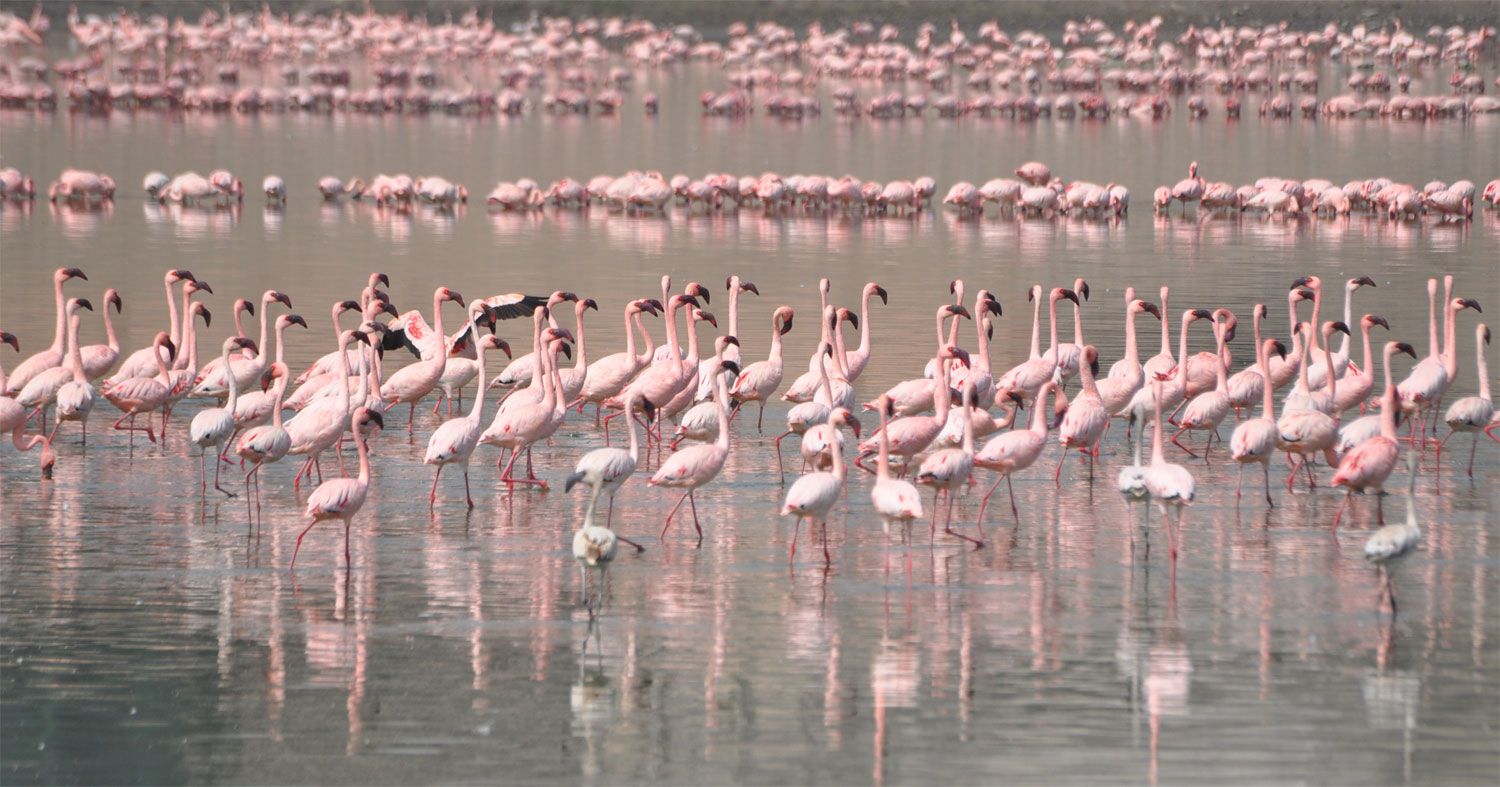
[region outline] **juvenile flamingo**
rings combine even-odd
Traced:
[[[220,483],[221,462],[217,461],[218,450],[231,436],[234,430],[234,413],[239,394],[237,385],[229,385],[227,401],[223,407],[207,408],[196,413],[189,426],[189,439],[200,448],[200,501],[206,494],[206,455],[211,446],[215,449],[215,488],[231,498],[235,494],[223,488]],[[237,336],[225,339],[221,352],[222,368],[229,368],[229,360],[232,352],[241,348],[254,352],[258,349],[253,340]]]
[[[1373,492],[1377,495],[1377,509],[1380,524],[1384,525],[1382,494],[1384,484],[1394,469],[1399,458],[1400,450],[1397,440],[1396,421],[1399,408],[1399,398],[1391,372],[1391,363],[1395,352],[1407,352],[1415,357],[1415,353],[1411,346],[1396,342],[1387,342],[1384,351],[1386,386],[1381,398],[1381,433],[1363,443],[1342,457],[1330,485],[1345,487],[1346,493],[1335,515],[1331,528],[1336,531],[1343,512],[1354,492],[1368,493]]]
[[[581,479],[593,487],[585,511],[584,521],[579,530],[575,532],[572,544],[573,555],[579,566],[580,578],[580,591],[586,603],[589,597],[588,590],[587,569],[598,568],[601,574],[600,591],[601,603],[603,596],[603,578],[617,554],[619,537],[607,526],[601,527],[594,524],[594,516],[598,499],[603,487],[603,481],[596,476]],[[569,478],[568,489],[573,485],[575,479]]]
[[[1409,452],[1407,459],[1409,471],[1409,485],[1407,495],[1407,514],[1405,522],[1383,526],[1369,537],[1364,546],[1364,554],[1367,561],[1376,565],[1381,576],[1384,593],[1391,603],[1393,617],[1398,609],[1394,594],[1393,575],[1396,564],[1417,548],[1421,538],[1421,531],[1417,523],[1414,500],[1418,458],[1416,452]]]
[[[1270,461],[1276,448],[1277,432],[1272,388],[1268,385],[1261,385],[1262,405],[1261,416],[1242,421],[1232,433],[1229,446],[1232,459],[1239,465],[1239,476],[1236,489],[1237,502],[1242,496],[1244,466],[1251,463],[1262,464],[1265,487],[1265,497],[1269,507],[1274,507],[1269,485],[1269,471]],[[1266,339],[1258,343],[1256,360],[1264,381],[1270,377],[1269,358],[1272,351],[1283,356],[1286,352],[1285,345],[1274,339]]]
[[[728,395],[722,376],[716,375],[716,400],[719,404],[719,433],[714,443],[689,446],[671,455],[659,468],[649,481],[649,485],[687,490],[667,516],[659,538],[663,538],[670,527],[672,518],[685,500],[690,503],[699,545],[702,541],[702,530],[696,513],[695,490],[712,481],[722,469],[728,457],[730,442],[728,414]],[[740,371],[737,364],[726,361],[720,365],[737,377]],[[687,296],[674,296],[679,299]]]
[[[759,403],[759,413],[757,419],[757,431],[763,430],[764,404],[774,394],[784,378],[783,349],[782,337],[790,331],[793,324],[794,312],[790,306],[781,306],[776,309],[772,317],[772,337],[767,359],[749,364],[734,381],[729,395],[741,405],[747,402],[754,401]],[[777,439],[778,457],[780,438]]]
[[[1473,478],[1473,464],[1480,431],[1491,438],[1500,441],[1494,431],[1500,424],[1494,421],[1495,410],[1491,396],[1491,388],[1484,348],[1490,343],[1491,334],[1487,326],[1481,323],[1476,326],[1476,360],[1479,384],[1478,394],[1454,402],[1445,413],[1444,420],[1451,430],[1449,435],[1443,439],[1442,447],[1458,432],[1468,432],[1473,434],[1468,470],[1468,477]]]
[[[319,485],[310,495],[304,512],[311,520],[307,527],[299,533],[289,569],[295,570],[295,563],[303,538],[319,522],[334,519],[342,519],[344,524],[344,550],[346,567],[353,570],[349,546],[349,529],[352,519],[362,507],[367,497],[370,480],[370,465],[365,427],[372,424],[376,428],[384,428],[382,415],[360,406],[349,419],[348,428],[353,434],[359,458],[359,471],[357,477],[332,479]]]
[[[831,451],[831,467],[829,471],[819,471],[800,476],[788,490],[780,514],[797,516],[790,548],[789,566],[795,557],[796,545],[803,520],[808,519],[822,528],[822,541],[826,564],[832,564],[828,545],[827,520],[830,512],[842,495],[846,474],[846,469],[843,460],[840,441],[835,441]],[[836,408],[830,416],[827,425],[833,429],[846,425],[857,425],[848,409]]]

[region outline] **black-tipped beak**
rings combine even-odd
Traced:
[[[79,278],[88,281],[87,277],[81,269],[76,267],[71,267],[64,270],[65,278]]]
[[[1312,300],[1317,296],[1312,290],[1303,288],[1305,289],[1297,289],[1296,292],[1299,298],[1303,300]]]
[[[1408,343],[1403,342],[1397,344],[1397,349],[1413,358],[1417,358],[1417,355],[1413,347]]]
[[[1375,315],[1369,315],[1367,318],[1371,324],[1380,326],[1388,330],[1390,329],[1388,321],[1383,317]]]
[[[177,269],[172,271],[172,275],[175,279],[196,282],[197,280],[191,272],[185,269]]]
[[[700,304],[696,297],[689,295],[680,295],[676,297],[679,304],[691,305],[699,308]]]
[[[378,429],[383,430],[385,426],[383,417],[379,412],[371,411],[367,411],[367,415],[368,421],[374,423]]]
[[[1191,316],[1195,319],[1212,319],[1212,313],[1206,309],[1196,309],[1191,311]]]
[[[206,327],[211,327],[212,316],[207,307],[199,303],[197,311],[201,313],[203,319]]]
[[[1274,343],[1273,349],[1284,361],[1287,355],[1287,348],[1281,341],[1277,340]]]
[[[860,326],[858,314],[851,313],[847,314],[846,319],[854,329],[858,330]]]
[[[8,344],[11,345],[16,352],[20,352],[19,340],[15,335],[4,332],[0,332],[0,343]]]
[[[1065,288],[1061,290],[1061,296],[1071,301],[1077,305],[1081,305],[1080,299],[1077,293],[1073,290]]]
[[[1289,289],[1298,289],[1308,284],[1310,280],[1309,277],[1303,276],[1304,277],[1299,277],[1291,283]]]
[[[302,316],[295,314],[288,315],[288,323],[298,325],[305,328],[310,327]]]
[[[108,299],[107,303],[114,306],[117,313],[121,313],[123,310],[123,302],[118,293],[112,293]]]
[[[709,290],[700,284],[696,284],[690,288],[689,294],[692,295],[702,297],[704,303],[711,303],[711,296]]]
[[[353,332],[355,340],[366,345],[371,345],[370,336],[364,331],[355,331]]]
[[[888,293],[886,289],[878,285],[875,288],[874,292],[881,300],[883,305],[888,305]]]
[[[274,292],[273,297],[274,300],[280,302],[288,308],[292,308],[292,302],[288,295],[280,292]]]
[[[201,280],[192,280],[198,290],[211,294],[215,294],[210,285],[206,282]]]
[[[1475,299],[1464,298],[1460,300],[1462,307],[1474,309],[1477,312],[1482,313],[1482,309],[1480,305]]]
[[[339,306],[340,311],[359,311],[361,307],[357,301],[351,300],[345,300],[340,303]]]
[[[788,316],[782,326],[780,334],[784,336],[792,329],[794,319],[792,316]]]
[[[80,298],[75,300],[79,308],[87,309],[88,310],[93,311],[93,307],[90,301],[84,298]]]
[[[1005,397],[1019,407],[1023,405],[1025,400],[1021,393],[1012,390],[1007,390]]]
[[[742,282],[741,287],[742,291],[747,291],[759,296],[760,294],[757,286],[750,282]]]
[[[571,346],[571,344],[565,341],[560,346],[561,353],[567,358],[571,360],[573,356]]]
[[[949,288],[950,294],[956,294],[957,292],[956,287],[958,282],[957,278],[953,280],[950,280],[950,284]]]
[[[653,313],[658,316],[664,311],[664,306],[658,299],[650,299],[646,302],[652,307]]]
[[[377,280],[388,288],[390,285],[390,280],[387,274],[381,273],[375,274]]]
[[[740,343],[736,336],[730,336],[722,337],[727,344],[731,344],[735,346],[740,346]]]
[[[1354,284],[1361,286],[1376,287],[1376,283],[1370,276],[1362,276],[1355,280],[1354,279]]]
[[[502,339],[496,339],[497,343],[496,347],[504,353],[507,358],[513,358],[512,349],[508,342]]]
[[[721,362],[721,369],[729,372],[736,377],[742,372],[740,367],[737,362],[725,360]]]
[[[718,324],[715,317],[712,313],[704,311],[699,311],[699,319],[709,323],[717,328]]]
[[[255,316],[255,307],[252,302],[241,300],[240,307],[251,316]]]
[[[1339,321],[1332,324],[1333,330],[1347,335],[1351,335],[1351,331],[1346,323]]]
[[[1084,300],[1089,300],[1090,290],[1088,283],[1085,281],[1080,283],[1080,286],[1077,291],[1082,295]]]
[[[947,310],[949,314],[971,319],[972,319],[972,316],[964,306],[958,304],[948,305]]]
[[[258,352],[258,348],[255,341],[246,337],[237,337],[234,342],[236,347],[249,350],[252,352]]]
[[[163,341],[163,346],[169,351],[169,355],[175,359],[177,355],[177,346],[170,340]]]
[[[1142,310],[1152,315],[1160,321],[1162,318],[1162,314],[1160,308],[1154,303],[1143,301]]]
[[[599,307],[598,303],[592,298],[588,298],[583,301],[584,308],[592,309],[598,311]]]

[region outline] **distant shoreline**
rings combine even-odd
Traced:
[[[1264,25],[1285,21],[1296,30],[1316,29],[1333,20],[1345,27],[1362,22],[1377,26],[1396,20],[1423,33],[1432,25],[1500,24],[1500,4],[1492,0],[986,0],[737,0],[733,2],[703,0],[374,0],[370,4],[380,13],[402,12],[434,19],[456,17],[472,8],[503,23],[526,20],[533,12],[541,16],[618,16],[647,19],[660,24],[693,24],[709,37],[719,37],[731,21],[773,21],[799,28],[817,20],[831,28],[856,20],[897,24],[908,37],[922,21],[943,25],[954,19],[971,32],[982,22],[998,21],[1004,30],[1036,29],[1045,33],[1060,29],[1066,21],[1092,17],[1116,27],[1128,19],[1145,20],[1160,14],[1167,34],[1175,33],[1191,25]],[[259,10],[259,0],[78,0],[80,13],[108,15],[125,9],[139,14],[196,17],[202,10],[230,8],[235,12]],[[269,5],[275,13],[324,13],[339,9],[356,14],[365,8],[364,0],[269,0]],[[69,6],[65,2],[46,2],[43,9],[57,22],[63,22]],[[21,0],[8,4],[11,12],[27,15],[30,5]]]

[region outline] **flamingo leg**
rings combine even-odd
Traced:
[[[829,549],[828,536],[828,524],[826,520],[822,520],[821,525],[823,550],[825,557],[825,565],[831,565],[831,554]]]
[[[204,502],[206,498],[206,464],[205,460],[206,456],[206,450],[200,450],[200,503]]]
[[[763,421],[765,400],[763,398],[759,403],[759,411],[757,421],[757,429],[758,433],[763,434]]]
[[[409,404],[408,437],[413,435],[415,412],[415,403],[414,401]]]
[[[436,491],[443,465],[438,463],[435,471],[434,478],[431,487],[429,497],[429,505],[430,511],[435,507]]]
[[[1262,463],[1265,486],[1265,497],[1269,508],[1274,508],[1275,505],[1271,495],[1269,481],[1269,458]]]
[[[698,537],[698,545],[702,546],[703,534],[696,511],[695,497],[691,489],[688,494],[688,499],[693,517],[695,529]]]
[[[789,430],[776,437],[774,442],[775,444],[778,467],[778,472],[780,476],[780,483],[785,484],[785,477],[784,468],[781,451],[781,442],[784,438],[793,434],[793,431]]]
[[[350,550],[350,544],[349,533],[351,521],[351,517],[344,516],[344,551],[346,562],[346,568],[352,572],[352,560]]]
[[[1060,451],[1059,458],[1054,474],[1054,485],[1060,485],[1060,473],[1068,452],[1065,444],[1062,451]]]
[[[235,493],[221,486],[220,479],[220,473],[223,463],[215,461],[215,488],[224,494],[228,497],[236,497]],[[206,451],[200,455],[200,461],[202,458],[202,454],[206,454]]]
[[[295,571],[295,564],[304,536],[318,523],[315,517],[304,530],[302,530],[298,537],[294,549],[294,553],[288,570]]]
[[[947,505],[947,509],[945,517],[945,526],[944,530],[945,534],[950,535],[971,543],[975,544],[976,548],[982,548],[983,541],[966,536],[952,529],[952,517],[955,504],[954,494],[951,489],[946,491]]]
[[[666,533],[670,526],[671,520],[691,493],[691,489],[690,491],[682,495],[674,507],[667,516],[664,522],[664,526],[659,536],[659,540],[663,540]]]
[[[981,504],[976,521],[982,531],[982,523],[985,510],[991,497],[998,487],[1004,476],[999,476],[981,499]]]
[[[1236,497],[1237,503],[1242,497],[1243,480],[1244,468],[1244,464],[1240,463],[1237,476]]]
[[[1475,431],[1471,444],[1471,451],[1468,466],[1468,477],[1472,479],[1473,477],[1473,470],[1475,455],[1477,448],[1479,434]]]
[[[1332,523],[1331,530],[1336,531],[1343,512],[1349,503],[1352,494],[1352,490],[1348,490],[1342,499],[1336,513]]]
[[[797,542],[800,532],[800,526],[802,522],[802,517],[798,516],[795,521],[794,532],[790,547],[789,566],[791,566],[795,558]]]
[[[471,511],[474,507],[474,502],[471,495],[468,468],[467,463],[464,463],[463,470],[465,487],[465,491],[467,507]]]
[[[1171,438],[1171,442],[1188,454],[1191,458],[1198,458],[1198,455],[1181,443],[1178,438],[1187,431],[1187,428],[1180,428]]]

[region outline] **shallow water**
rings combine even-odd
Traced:
[[[658,545],[653,537],[674,498],[633,479],[619,495],[618,530],[646,541],[645,555],[620,554],[603,612],[591,623],[568,546],[583,509],[579,495],[505,491],[482,448],[473,467],[477,509],[466,517],[455,472],[434,517],[421,502],[431,473],[419,460],[435,419],[422,412],[412,440],[399,410],[375,444],[375,488],[352,533],[355,571],[344,573],[335,526],[313,530],[295,576],[285,571],[300,520],[290,460],[266,471],[264,530],[251,536],[240,499],[198,507],[193,456],[177,426],[165,451],[106,433],[111,409],[102,401],[87,451],[65,430],[55,482],[37,481],[34,456],[0,451],[3,776],[7,782],[477,782],[481,781],[886,782],[1071,781],[1458,782],[1491,778],[1500,764],[1500,619],[1490,605],[1500,564],[1496,447],[1483,444],[1472,482],[1461,473],[1467,437],[1437,473],[1429,453],[1416,492],[1425,545],[1397,574],[1400,616],[1379,613],[1376,576],[1360,557],[1374,502],[1362,498],[1338,541],[1327,530],[1339,497],[1324,488],[1235,506],[1232,467],[1194,464],[1200,497],[1188,514],[1174,583],[1155,516],[1119,500],[1112,478],[1129,457],[1120,429],[1107,438],[1098,483],[1070,458],[1060,488],[1044,478],[1057,449],[1016,480],[1020,523],[1000,504],[985,515],[991,545],[978,552],[918,537],[909,578],[899,546],[888,551],[860,476],[831,524],[832,568],[805,539],[792,572],[770,439],[786,408],[769,406],[764,437],[741,414],[729,466],[698,498],[706,536],[698,549],[684,520]],[[29,353],[47,344],[52,318],[48,273],[58,264],[82,265],[91,279],[68,287],[95,300],[107,285],[124,294],[123,343],[137,348],[164,324],[158,276],[183,265],[215,287],[213,338],[225,336],[231,299],[279,287],[313,326],[286,350],[294,370],[328,350],[327,304],[354,295],[371,269],[389,273],[397,306],[422,309],[440,283],[472,296],[569,288],[601,302],[588,333],[594,356],[618,350],[624,299],[652,296],[662,273],[707,283],[727,329],[719,281],[736,272],[760,286],[741,314],[745,358],[763,357],[772,306],[797,308],[787,368],[800,371],[814,341],[818,276],[832,277],[835,301],[851,304],[867,279],[890,290],[891,305],[872,307],[876,355],[858,388],[862,400],[915,373],[932,350],[931,318],[954,276],[995,291],[1004,305],[992,353],[997,370],[1024,360],[1030,331],[1027,286],[1090,280],[1085,325],[1107,364],[1122,352],[1120,289],[1173,286],[1172,308],[1271,305],[1270,331],[1286,334],[1285,287],[1313,272],[1331,282],[1327,315],[1341,308],[1336,281],[1369,273],[1380,286],[1358,292],[1356,309],[1387,316],[1397,337],[1425,349],[1424,279],[1451,271],[1462,293],[1500,309],[1500,219],[1488,213],[1467,224],[1152,218],[1148,194],[1198,159],[1207,178],[1246,182],[1260,176],[1488,180],[1500,173],[1500,117],[1434,123],[1207,121],[1012,122],[700,120],[692,99],[719,75],[697,66],[674,79],[642,72],[638,87],[663,94],[661,117],[523,119],[85,116],[0,112],[5,161],[47,180],[67,164],[109,171],[122,186],[112,211],[0,207],[1,321]],[[311,184],[320,174],[443,173],[482,195],[496,180],[626,171],[812,171],[983,182],[1035,157],[1066,178],[1125,183],[1138,203],[1128,221],[810,217],[571,214],[401,213],[314,203]],[[229,167],[253,185],[268,171],[288,178],[293,199],[282,213],[249,199],[239,212],[163,209],[136,196],[144,172]],[[578,418],[538,455],[540,473],[555,484],[599,438],[589,418]],[[1460,317],[1458,397],[1474,391],[1473,313]],[[500,333],[523,351],[527,326],[511,322]],[[1144,354],[1156,351],[1157,325],[1141,321]],[[958,503],[966,529],[977,513],[977,493]],[[1236,366],[1252,353],[1243,324]]]

